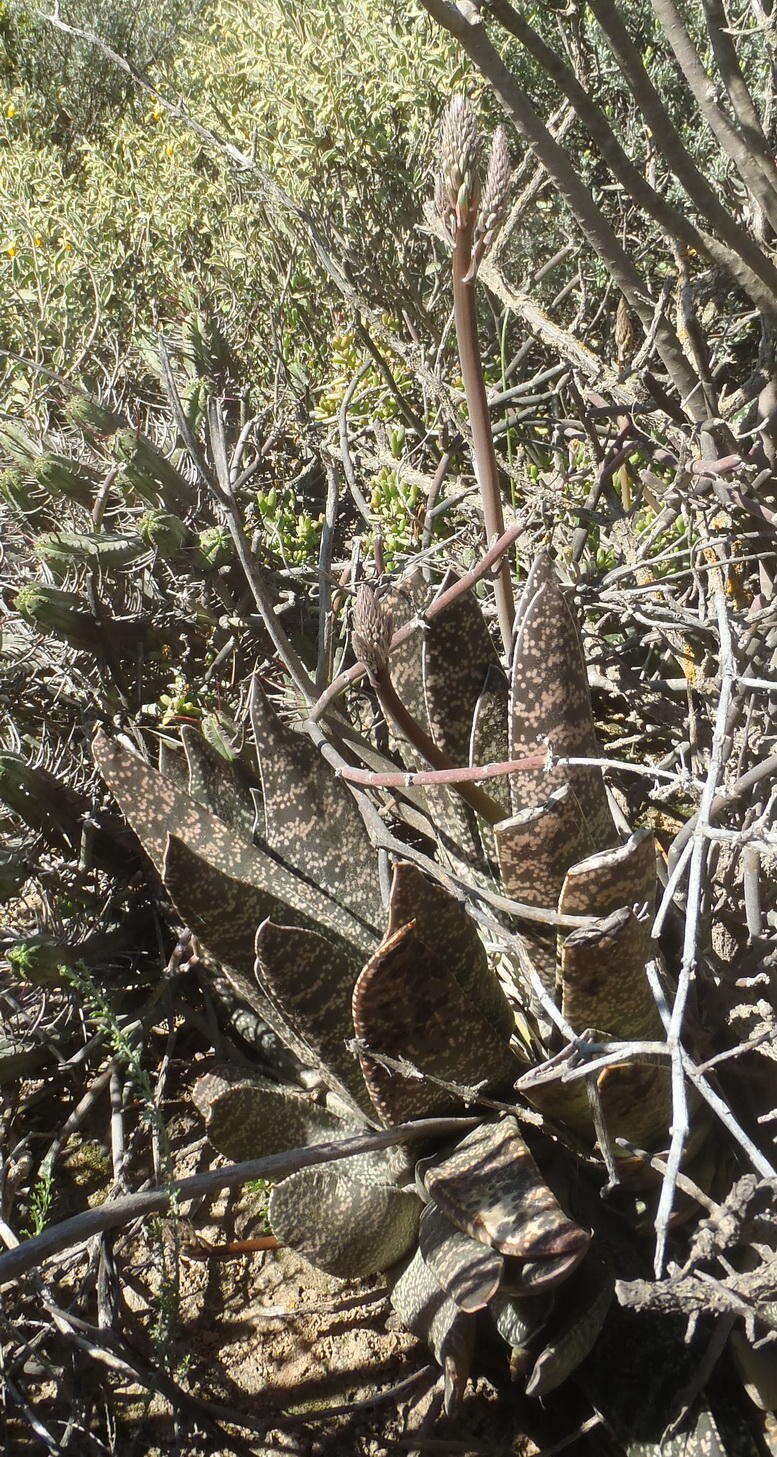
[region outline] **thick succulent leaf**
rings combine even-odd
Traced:
[[[524,618],[538,591],[553,570],[549,552],[544,548],[540,548],[529,569],[526,580],[516,602],[513,626],[513,641],[510,661],[512,662],[515,646]]]
[[[365,931],[377,938],[383,915],[376,856],[355,798],[344,782],[338,779],[307,737],[293,732],[275,713],[255,676],[251,696],[251,717],[264,794],[267,843],[274,854],[312,884],[326,888],[333,902],[342,907],[342,914],[327,923],[352,940],[352,920],[357,917]]]
[[[509,755],[508,724],[509,691],[506,677],[501,667],[491,666],[474,708],[470,737],[469,764],[479,766],[506,761]],[[507,775],[488,781],[486,786],[490,795],[503,805],[506,815],[510,813],[510,795]]]
[[[666,1145],[672,1121],[671,1073],[668,1067],[635,1064],[630,1066],[617,1065],[603,1069],[597,1080],[603,1117],[611,1138],[624,1138],[640,1149]]]
[[[509,1346],[515,1349],[522,1349],[546,1324],[553,1306],[552,1297],[545,1295],[533,1297],[517,1297],[505,1292],[499,1291],[494,1297],[489,1308],[498,1332]]]
[[[598,749],[584,659],[577,626],[565,600],[548,554],[543,551],[534,565],[520,609],[512,659],[510,715],[510,758],[518,758],[544,751],[549,746],[555,755],[597,757]],[[600,769],[559,768],[548,771],[517,771],[509,777],[514,812],[546,800],[550,789],[568,781],[575,791],[590,832],[592,843],[598,849],[612,843],[615,834]]]
[[[488,958],[475,926],[462,903],[441,885],[410,862],[396,862],[390,897],[387,939],[413,921],[416,936],[429,953],[444,962],[463,992],[508,1041],[514,1030],[513,1014],[496,976],[489,964]]]
[[[239,896],[241,883],[261,895],[253,899],[263,907],[253,927],[268,916],[292,924],[300,920],[332,926],[364,949],[371,949],[375,940],[369,928],[345,911],[331,895],[295,875],[229,828],[225,823],[123,746],[98,732],[94,745],[94,757],[98,768],[163,879],[167,836],[173,833],[202,864],[212,867],[211,886],[220,873],[233,884],[229,896]],[[207,906],[202,906],[200,915],[212,923]],[[215,945],[203,937],[217,959],[221,959]],[[252,966],[252,934],[248,967]]]
[[[662,1039],[663,1027],[646,974],[646,954],[649,949],[649,927],[623,906],[606,917],[571,932],[563,942],[561,949],[562,1010],[573,1029],[580,1034],[587,1028],[597,1028],[615,1039]]]
[[[430,732],[439,746],[461,765],[467,762],[475,710],[486,683],[500,672],[499,659],[473,593],[463,593],[433,619],[423,636],[424,647],[423,658],[424,691]],[[455,577],[451,572],[442,585],[441,592],[455,584]]]
[[[187,760],[182,748],[164,739],[160,739],[158,749],[158,764],[159,772],[166,778],[184,790],[188,790],[189,780],[189,774]]]
[[[623,1311],[613,1303],[609,1316],[588,1360],[578,1371],[576,1382],[604,1418],[626,1457],[735,1457],[757,1457],[762,1450],[733,1403],[719,1406],[729,1429],[723,1435],[703,1396],[694,1406],[694,1411],[677,1435],[665,1438],[665,1430],[676,1409],[677,1394],[697,1375],[700,1352],[697,1342],[685,1344],[686,1318],[667,1316],[665,1312]]]
[[[777,1350],[773,1344],[756,1349],[747,1338],[743,1330],[734,1329],[729,1337],[730,1349],[737,1370],[750,1400],[764,1412],[777,1412]]]
[[[556,787],[544,802],[523,810],[495,826],[494,833],[501,877],[506,894],[527,904],[555,910],[566,873],[573,862],[590,849],[589,830],[582,817],[576,795],[568,783]],[[523,933],[536,971],[550,995],[556,999],[558,987],[558,952],[556,930],[526,923]],[[534,993],[529,989],[527,994],[544,1034],[550,1031],[543,1012],[535,1003]]]
[[[252,787],[237,761],[226,761],[199,731],[185,725],[180,731],[189,771],[189,793],[221,820],[240,834],[246,841],[251,841],[256,823],[256,806],[251,792]]]
[[[568,870],[591,845],[576,797],[567,783],[554,789],[544,802],[521,811],[496,825],[495,834],[501,875],[506,894],[530,905],[556,910]]]
[[[462,1310],[474,1312],[486,1306],[499,1288],[505,1262],[501,1255],[461,1231],[433,1204],[427,1204],[422,1213],[419,1228],[419,1248],[426,1263],[434,1273],[440,1285],[453,1302]]]
[[[509,1116],[497,1122],[483,1124],[467,1133],[454,1149],[426,1171],[425,1180],[429,1194],[447,1216],[470,1236],[508,1255],[517,1255],[527,1259],[543,1259],[567,1255],[587,1247],[591,1236],[565,1215],[541,1174],[520,1132],[515,1118]]]
[[[514,1076],[516,1061],[503,1034],[486,1019],[460,987],[448,962],[437,956],[423,943],[411,923],[385,941],[361,972],[354,989],[353,1017],[356,1033],[372,1050],[397,1058],[407,1058],[416,1069],[447,1082],[468,1085],[486,1080],[487,1086],[501,1086]],[[457,1096],[433,1083],[387,1069],[365,1054],[360,1059],[367,1087],[376,1110],[387,1123],[399,1123],[407,1119],[441,1113],[457,1106]]]
[[[523,1260],[511,1282],[514,1292],[528,1297],[549,1291],[566,1280],[575,1269],[586,1254],[586,1246],[549,1259]]]
[[[425,727],[427,726],[422,664],[422,642],[425,629],[418,629],[408,640],[391,653],[390,666],[392,681],[401,700],[410,713]],[[429,588],[420,569],[416,569],[392,584],[382,600],[392,615],[394,632],[415,618],[430,596]]]
[[[457,765],[469,763],[473,719],[485,685],[500,671],[499,660],[473,593],[466,593],[456,599],[431,621],[423,636],[422,663],[426,717],[430,733],[435,742]],[[431,801],[441,834],[441,846],[450,862],[483,873],[484,867],[477,817],[456,792],[447,789],[435,792]],[[441,588],[442,592],[455,583],[454,574],[448,574]]]
[[[314,1266],[343,1279],[362,1278],[387,1269],[407,1254],[415,1242],[421,1203],[414,1191],[401,1190],[389,1183],[386,1163],[360,1158],[299,1170],[274,1187],[269,1202],[269,1220],[277,1238],[303,1255]]]
[[[639,1148],[649,1148],[664,1144],[671,1121],[671,1078],[667,1067],[637,1064],[630,1066],[623,1064],[604,1068],[597,1077],[602,1114],[611,1141],[621,1137]],[[546,1116],[563,1125],[583,1139],[593,1143],[594,1125],[583,1080],[567,1083],[557,1082],[540,1086],[527,1094],[534,1106]],[[613,1150],[617,1161],[627,1163],[632,1156],[616,1146]]]
[[[593,855],[571,866],[564,881],[559,904],[560,911],[565,914],[582,914],[604,917],[623,906],[631,907],[647,905],[649,914],[653,909],[656,891],[656,852],[653,832],[646,827],[634,832],[624,844]]]
[[[702,1410],[692,1414],[688,1428],[671,1437],[656,1436],[656,1440],[638,1441],[626,1441],[625,1450],[627,1457],[732,1457],[732,1447],[724,1438],[710,1410],[705,1406]],[[761,1449],[757,1449],[753,1441],[744,1446],[740,1440],[737,1444],[737,1452],[748,1457],[760,1457]]]
[[[357,1123],[339,1119],[312,1101],[309,1095],[280,1087],[272,1088],[250,1079],[245,1079],[224,1087],[213,1096],[206,1109],[206,1130],[209,1141],[224,1156],[235,1162],[266,1156],[292,1148],[311,1146],[348,1136],[360,1127]],[[206,1094],[206,1090],[198,1092],[198,1101],[202,1103]]]
[[[391,1293],[391,1303],[405,1327],[428,1345],[445,1374],[445,1409],[448,1416],[454,1413],[462,1397],[469,1373],[475,1329],[474,1317],[461,1310],[442,1290],[434,1274],[418,1249],[395,1284]]]
[[[208,1117],[212,1103],[226,1091],[237,1084],[246,1081],[246,1069],[214,1059],[204,1065],[205,1070],[199,1075],[193,1087],[191,1096],[195,1107],[204,1119]],[[252,1073],[251,1081],[261,1088],[278,1088],[278,1083]]]
[[[591,1351],[600,1333],[613,1299],[614,1279],[601,1262],[590,1257],[583,1262],[574,1280],[565,1288],[564,1297],[557,1307],[558,1323],[545,1342],[544,1348],[535,1363],[526,1387],[527,1396],[544,1397],[563,1383]]]
[[[352,947],[338,939],[326,939],[315,932],[297,927],[281,926],[267,920],[259,929],[256,938],[256,974],[259,984],[311,1053],[311,1063],[319,1066],[324,1077],[336,1091],[342,1091],[369,1115],[374,1113],[359,1065],[345,1044],[354,1034],[351,1006],[353,990],[360,967]]]
[[[253,974],[253,954],[256,924],[278,908],[289,917],[295,914],[288,906],[281,907],[262,890],[226,875],[176,837],[170,835],[162,876],[182,920],[197,936],[210,956],[220,965],[235,991],[273,1030],[304,1064],[310,1065],[309,1050],[258,985]]]
[[[583,1079],[565,1082],[560,1080],[546,1083],[526,1091],[527,1098],[543,1115],[568,1129],[582,1139],[591,1142],[594,1135],[594,1129],[590,1106]]]
[[[509,757],[509,745],[507,728],[508,718],[509,691],[506,677],[501,667],[490,669],[474,709],[470,738],[469,761],[472,766],[503,762]],[[504,775],[488,781],[483,787],[503,809],[505,816],[510,815],[511,803],[508,777]],[[483,853],[490,865],[497,867],[497,858],[493,827],[479,818],[478,827]]]

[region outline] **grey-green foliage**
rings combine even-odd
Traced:
[[[135,90],[134,82],[109,57],[99,54],[93,46],[58,30],[42,18],[42,8],[28,0],[8,0],[0,17],[0,69],[9,83],[27,85],[37,98],[40,124],[65,144],[92,135],[109,117],[125,105]],[[200,12],[205,8],[206,0],[139,0],[131,5],[119,0],[63,0],[58,13],[64,23],[96,33],[116,52],[143,72],[169,59]]]

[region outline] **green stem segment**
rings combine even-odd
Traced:
[[[499,478],[478,338],[476,308],[476,279],[471,274],[474,219],[456,228],[453,252],[453,291],[456,334],[463,381],[473,440],[474,465],[482,500],[487,547],[505,531]],[[509,560],[503,559],[495,583],[498,619],[505,652],[510,654],[514,616],[514,603]]]
[[[448,770],[456,767],[402,703],[393,685],[388,669],[384,668],[373,671],[371,675],[381,707],[386,717],[406,740],[413,745],[434,769]],[[505,811],[499,803],[474,783],[458,782],[451,786],[471,808],[490,824],[496,824],[505,818]]]

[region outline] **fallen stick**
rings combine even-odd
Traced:
[[[475,1125],[477,1119],[462,1117],[425,1119],[391,1128],[230,1165],[171,1182],[166,1187],[125,1196],[85,1211],[48,1228],[41,1233],[0,1255],[0,1287],[63,1251],[109,1229],[118,1228],[141,1216],[159,1212],[225,1188],[234,1188],[257,1179],[278,1180],[300,1169],[386,1148],[396,1144],[429,1137],[442,1137],[462,1133]]]

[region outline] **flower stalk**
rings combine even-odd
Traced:
[[[478,175],[481,141],[473,111],[465,98],[456,96],[450,102],[443,121],[440,149],[440,165],[434,197],[452,243],[452,264],[454,315],[458,352],[473,441],[473,463],[482,501],[487,545],[503,535],[505,529],[498,467],[494,445],[477,328],[476,289],[478,265],[492,245],[504,219],[511,178],[510,161],[504,129],[498,127],[493,140],[485,183],[481,191]],[[497,613],[505,653],[510,653],[514,618],[514,600],[509,562],[504,559],[495,580]]]

